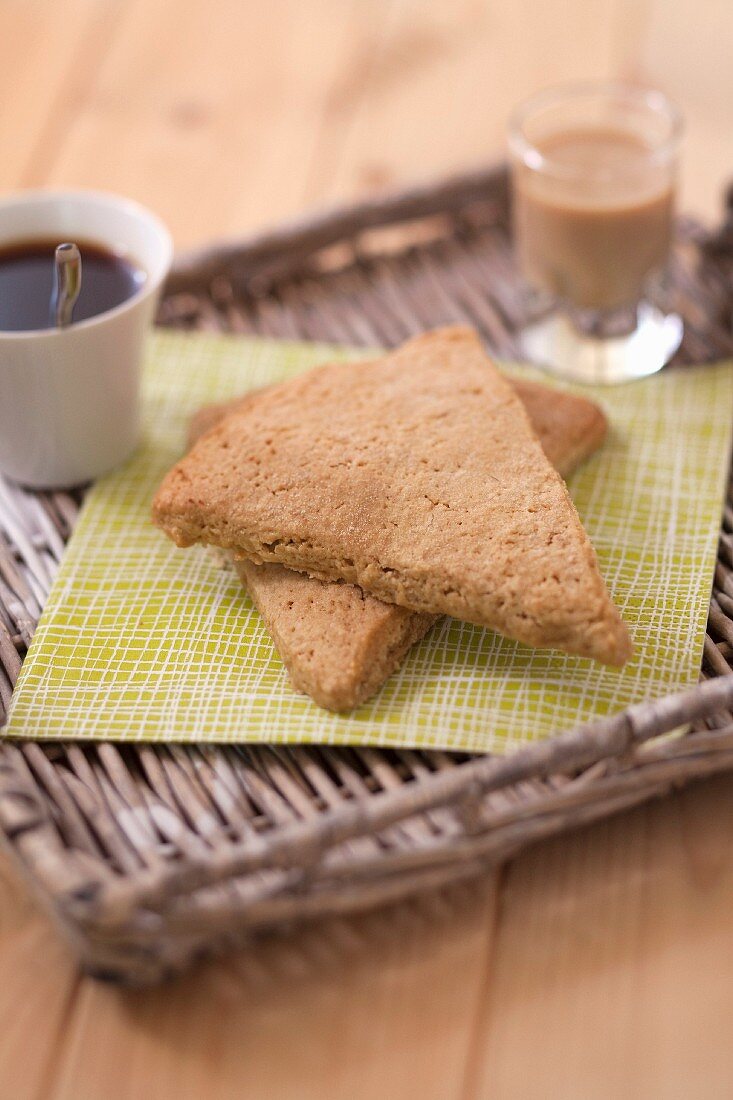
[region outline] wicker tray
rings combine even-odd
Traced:
[[[733,494],[723,521],[700,687],[679,696],[633,707],[625,713],[501,758],[439,753],[310,747],[166,747],[98,745],[0,744],[0,826],[10,850],[92,974],[117,981],[150,982],[180,968],[204,951],[228,945],[244,934],[307,917],[364,908],[477,873],[534,840],[632,806],[688,780],[733,766],[733,556]],[[170,280],[158,319],[165,325],[390,346],[421,329],[452,321],[473,323],[498,353],[511,356],[522,307],[509,251],[506,174],[500,167],[309,220],[239,245],[219,247],[181,260]],[[81,500],[79,494],[23,492],[0,481],[0,714],[5,707]],[[680,223],[673,270],[674,291],[687,325],[679,362],[714,359],[733,353],[730,323],[731,234],[725,229],[713,239],[687,220]],[[660,736],[688,721],[692,732],[672,740]]]

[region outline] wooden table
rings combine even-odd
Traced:
[[[335,921],[243,951],[163,989],[126,994],[79,977],[66,950],[6,867],[0,906],[0,1097],[46,1100],[183,1100],[347,1098],[490,1098],[723,1097],[733,1093],[733,778],[723,777],[582,832],[536,847],[482,883],[355,919]],[[513,102],[544,84],[573,77],[621,75],[660,84],[678,98],[690,121],[684,182],[685,204],[709,216],[716,211],[721,180],[733,173],[732,78],[728,51],[733,22],[730,0],[309,0],[63,0],[3,0],[0,4],[0,188],[86,184],[125,192],[155,207],[171,224],[179,247],[251,229],[305,208],[486,159],[500,151],[504,118]]]

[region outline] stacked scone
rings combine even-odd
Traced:
[[[154,520],[180,547],[203,543],[227,552],[269,628],[295,685],[324,707],[337,710],[350,709],[373,695],[440,615],[453,615],[536,647],[551,648],[621,666],[632,652],[628,632],[604,585],[592,547],[561,478],[599,446],[607,431],[604,416],[593,403],[532,383],[511,383],[493,366],[472,329],[450,327],[413,339],[396,351],[369,363],[325,365],[293,380],[232,403],[202,411],[192,427],[193,448],[167,475],[154,500]]]

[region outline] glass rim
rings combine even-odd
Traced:
[[[588,98],[605,96],[608,100],[631,103],[646,109],[649,113],[667,119],[669,132],[658,143],[650,145],[644,160],[644,167],[656,163],[663,164],[673,158],[677,151],[684,131],[684,122],[681,112],[668,96],[657,89],[616,81],[576,81],[550,87],[532,95],[517,106],[510,116],[508,124],[508,139],[510,151],[530,169],[561,178],[576,178],[581,171],[557,162],[540,150],[525,133],[525,126],[531,117],[546,108]],[[619,177],[634,171],[603,168],[589,171],[586,166],[581,173],[586,179],[589,174],[598,179]]]

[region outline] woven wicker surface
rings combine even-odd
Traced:
[[[634,805],[684,781],[733,766],[733,560],[733,495],[723,523],[700,687],[685,695],[633,707],[626,713],[500,759],[405,751],[270,747],[213,748],[3,745],[0,749],[0,827],[31,882],[93,973],[120,981],[152,981],[184,965],[205,949],[225,946],[242,933],[297,919],[373,905],[480,871],[485,864],[506,858],[531,841]],[[496,352],[511,357],[523,306],[511,260],[504,172],[494,170],[326,215],[240,245],[217,248],[180,261],[160,309],[161,324],[385,346],[442,322],[468,322],[479,328]],[[6,704],[80,504],[80,493],[27,493],[0,481],[0,709]],[[687,327],[678,362],[713,360],[733,353],[730,325],[730,230],[709,239],[693,223],[681,222],[673,267],[674,295]],[[661,735],[689,721],[692,731],[671,741]]]

